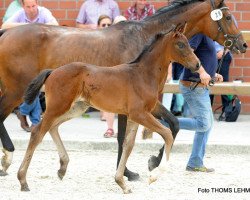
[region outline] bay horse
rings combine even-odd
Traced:
[[[18,178],[21,184],[21,191],[30,191],[26,179],[27,170],[34,152],[37,146],[42,140],[45,134],[49,131],[57,145],[58,153],[61,154],[60,167],[58,174],[61,179],[64,177],[67,167],[69,161],[68,156],[57,130],[59,125],[77,115],[80,116],[90,106],[109,112],[122,114],[128,116],[128,121],[129,127],[135,127],[141,124],[160,134],[165,141],[166,149],[166,160],[169,159],[170,150],[173,143],[173,137],[170,130],[162,125],[152,114],[152,112],[158,101],[159,90],[166,78],[170,62],[177,62],[182,64],[193,71],[199,70],[200,62],[189,45],[187,38],[182,33],[184,29],[184,25],[180,25],[165,33],[160,33],[155,36],[149,44],[145,46],[137,58],[127,64],[123,64],[112,67],[102,67],[79,62],[74,62],[63,66],[53,70],[44,70],[31,82],[25,94],[25,103],[32,103],[38,94],[42,86],[45,85],[45,89],[46,103],[47,107],[42,120],[37,127],[32,130],[30,140],[22,163],[18,172]],[[123,153],[115,176],[115,180],[122,189],[124,193],[131,193],[130,189],[126,184],[123,178],[125,168],[127,160],[131,152],[135,142],[136,132],[127,128],[123,148]]]
[[[221,44],[227,44],[231,42],[231,48],[244,53],[247,47],[242,35],[233,22],[231,13],[223,0],[176,0],[169,6],[163,7],[154,15],[140,22],[132,21],[123,22],[101,30],[86,30],[67,27],[51,26],[39,24],[31,24],[0,31],[0,88],[1,92],[0,103],[0,136],[3,147],[2,168],[0,175],[7,175],[7,170],[11,163],[14,150],[14,146],[3,123],[12,110],[22,102],[22,97],[25,89],[30,81],[42,70],[48,68],[52,69],[70,62],[79,61],[101,66],[113,66],[127,62],[140,52],[150,37],[159,32],[168,30],[172,24],[176,25],[181,22],[187,21],[187,27],[184,34],[189,38],[196,33],[202,33],[217,41]],[[179,129],[177,119],[166,109],[158,102],[152,114],[158,118],[164,118],[170,125],[174,139]],[[122,120],[125,122],[122,127],[119,124],[118,139],[119,148],[118,153],[118,164],[120,159],[124,137],[126,124],[126,120]],[[219,21],[213,21],[210,16],[210,12],[216,9],[222,10],[223,16]],[[129,178],[129,174],[125,169],[125,175]]]

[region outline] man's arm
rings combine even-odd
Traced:
[[[18,26],[28,24],[26,23],[16,23],[5,21],[7,22],[3,23],[1,27],[2,29],[6,29]]]

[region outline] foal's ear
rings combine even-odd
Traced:
[[[188,23],[185,22],[183,23],[181,23],[177,24],[174,30],[173,38],[174,37],[175,37],[179,35],[184,33],[186,28],[186,24]]]
[[[179,33],[184,33],[186,28],[187,24],[186,22],[182,23],[179,23],[176,27],[176,31],[181,32]]]

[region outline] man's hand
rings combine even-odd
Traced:
[[[201,83],[205,85],[206,86],[210,85],[209,84],[210,79],[211,81],[211,76],[207,73],[203,67],[201,66],[198,71],[199,75],[200,75]]]
[[[216,73],[215,76],[215,81],[218,82],[223,82],[223,76],[220,74]]]

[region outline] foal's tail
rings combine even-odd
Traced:
[[[28,86],[25,92],[24,96],[24,100],[27,104],[31,104],[39,94],[40,90],[42,87],[44,83],[53,70],[49,69],[45,69],[47,70],[43,70],[36,78],[35,77],[32,81]]]

